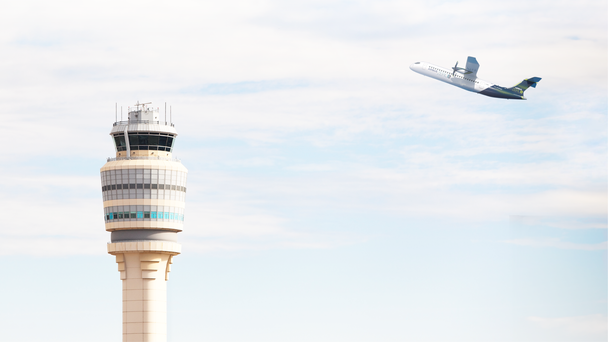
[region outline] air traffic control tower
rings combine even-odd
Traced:
[[[159,118],[159,110],[139,103],[128,111],[128,121],[115,121],[110,134],[115,144],[116,158],[110,158],[101,169],[101,174],[105,227],[111,234],[111,242],[107,245],[108,253],[115,256],[122,283],[123,341],[134,342],[167,342],[166,322],[167,318],[166,283],[174,256],[180,254],[181,247],[177,240],[177,233],[183,230],[187,169],[177,160],[172,157],[174,143],[177,133],[172,123]]]

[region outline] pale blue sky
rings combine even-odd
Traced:
[[[171,105],[178,136],[175,152],[189,171],[182,255],[176,257],[169,283],[169,341],[316,341],[605,341],[608,336],[607,309],[607,28],[606,2],[508,1],[227,1],[136,2],[22,1],[8,4],[0,14],[0,132],[7,144],[0,152],[0,202],[4,218],[0,230],[0,252],[5,276],[0,284],[1,341],[119,341],[121,334],[121,286],[115,262],[105,251],[110,234],[104,231],[99,169],[115,153],[109,136],[116,102],[125,111],[137,101]],[[479,96],[413,73],[407,66],[419,60],[449,67],[471,55],[479,59],[479,78],[509,87],[528,77],[543,77],[537,88],[526,90],[527,101],[509,101]]]

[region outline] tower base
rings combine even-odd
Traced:
[[[180,253],[181,247],[178,243],[162,241],[127,241],[108,244],[108,252],[116,257],[123,290],[123,342],[167,342],[167,330],[166,323],[167,319],[166,284],[173,256]]]

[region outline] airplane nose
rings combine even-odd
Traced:
[[[419,62],[417,62],[412,64],[408,67],[413,71],[418,71],[416,70],[419,66]]]

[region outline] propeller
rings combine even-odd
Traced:
[[[452,67],[453,71],[452,75],[454,76],[456,72],[459,72],[463,74],[468,74],[472,73],[472,72],[464,68],[460,68],[458,67],[458,63],[457,61],[454,67]]]

